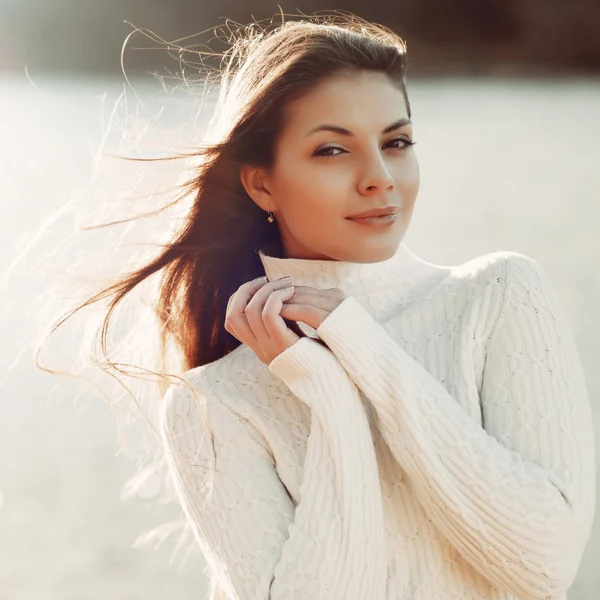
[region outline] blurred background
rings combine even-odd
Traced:
[[[421,171],[421,189],[405,244],[427,261],[455,265],[486,253],[510,249],[533,257],[548,273],[560,295],[576,339],[586,376],[599,440],[600,398],[599,236],[600,202],[600,2],[596,0],[458,0],[342,1],[333,6],[309,2],[150,0],[0,0],[0,116],[2,137],[0,179],[0,593],[2,600],[190,599],[206,595],[205,562],[199,553],[179,569],[171,560],[172,544],[155,549],[133,547],[138,534],[180,514],[158,503],[152,482],[126,503],[121,498],[122,488],[133,472],[133,460],[118,454],[118,433],[112,410],[91,392],[36,370],[27,344],[39,325],[39,313],[31,299],[49,282],[43,276],[51,259],[54,271],[68,268],[53,251],[74,225],[67,214],[51,222],[40,237],[37,230],[76,194],[82,201],[95,195],[98,149],[121,149],[124,136],[117,123],[128,122],[133,147],[142,132],[146,140],[140,154],[151,154],[148,136],[158,148],[191,136],[197,100],[192,90],[165,91],[180,65],[169,45],[190,46],[210,41],[212,27],[225,25],[226,17],[240,24],[272,17],[278,23],[280,8],[288,15],[342,9],[390,27],[406,40],[409,59],[408,86]],[[568,600],[596,600],[600,586],[600,525],[597,518],[580,571]],[[173,181],[178,165],[151,165],[121,178],[122,165],[104,172],[103,184],[117,195],[134,180],[152,190],[158,180]],[[68,357],[77,343],[77,333],[62,339],[58,352]],[[210,116],[208,105],[200,116]]]

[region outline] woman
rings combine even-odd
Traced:
[[[233,351],[189,371],[184,377],[198,395],[200,411],[187,385],[176,383],[167,392],[162,413],[163,432],[180,498],[219,587],[227,598],[419,599],[445,598],[562,598],[573,581],[590,531],[595,503],[594,443],[586,388],[575,345],[556,292],[534,259],[514,252],[495,252],[457,267],[434,266],[419,259],[402,244],[418,193],[419,175],[404,79],[406,55],[401,40],[373,29],[365,33],[311,23],[290,23],[268,36],[254,38],[226,99],[239,102],[222,153],[231,159],[228,178],[243,185],[238,194],[262,210],[273,240],[257,249],[266,277],[242,283],[228,301],[223,327],[242,343]],[[368,221],[349,217],[383,208],[394,209],[394,217]],[[249,246],[232,247],[232,263],[253,260]],[[300,322],[308,336],[300,337],[286,322]],[[210,492],[205,494],[200,484],[210,474]],[[213,312],[215,331],[222,322]],[[238,236],[234,224],[227,240]]]
[[[590,533],[595,504],[594,438],[587,390],[574,339],[555,289],[534,259],[515,252],[494,252],[458,266],[437,266],[419,259],[403,243],[420,185],[405,78],[406,58],[404,43],[390,31],[355,18],[349,23],[289,22],[269,32],[250,30],[234,44],[231,60],[223,74],[219,105],[189,187],[195,198],[181,231],[158,259],[129,278],[120,296],[154,272],[165,269],[159,307],[184,355],[182,380],[169,386],[160,409],[160,427],[171,478],[185,515],[210,568],[213,598],[405,600],[563,598],[574,579]],[[392,216],[367,219],[356,216],[382,209]]]

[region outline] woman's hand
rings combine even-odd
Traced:
[[[284,301],[291,297],[294,292],[293,288],[287,289],[292,283],[291,279],[284,278],[269,282],[264,279],[252,280],[241,285],[235,293],[230,297],[226,311],[224,328],[243,343],[250,347],[260,360],[267,365],[277,356],[298,340],[299,336],[288,328],[283,318],[280,314]]]
[[[316,330],[332,311],[336,308],[348,297],[346,293],[340,289],[336,288],[321,289],[310,286],[295,286],[294,292],[290,297],[285,299],[283,307],[280,311],[281,316],[286,319],[296,321],[301,321]]]

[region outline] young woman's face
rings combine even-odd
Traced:
[[[270,205],[281,233],[285,257],[360,262],[377,262],[391,257],[400,245],[410,222],[419,187],[419,167],[414,150],[411,146],[412,132],[403,95],[384,74],[366,72],[359,74],[332,77],[308,94],[288,105],[286,113],[287,125],[278,141],[273,169],[260,173],[260,184],[247,173],[241,176],[245,187],[254,200],[265,210]],[[391,205],[400,208],[396,221],[389,227],[371,227],[346,218],[356,213]],[[311,131],[324,125],[347,129],[351,134],[328,130]],[[399,127],[385,133],[386,128],[400,121]]]

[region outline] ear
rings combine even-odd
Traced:
[[[254,202],[266,212],[270,205],[270,210],[274,211],[278,208],[274,199],[267,187],[268,186],[266,169],[245,164],[240,167],[240,180],[247,193]]]

